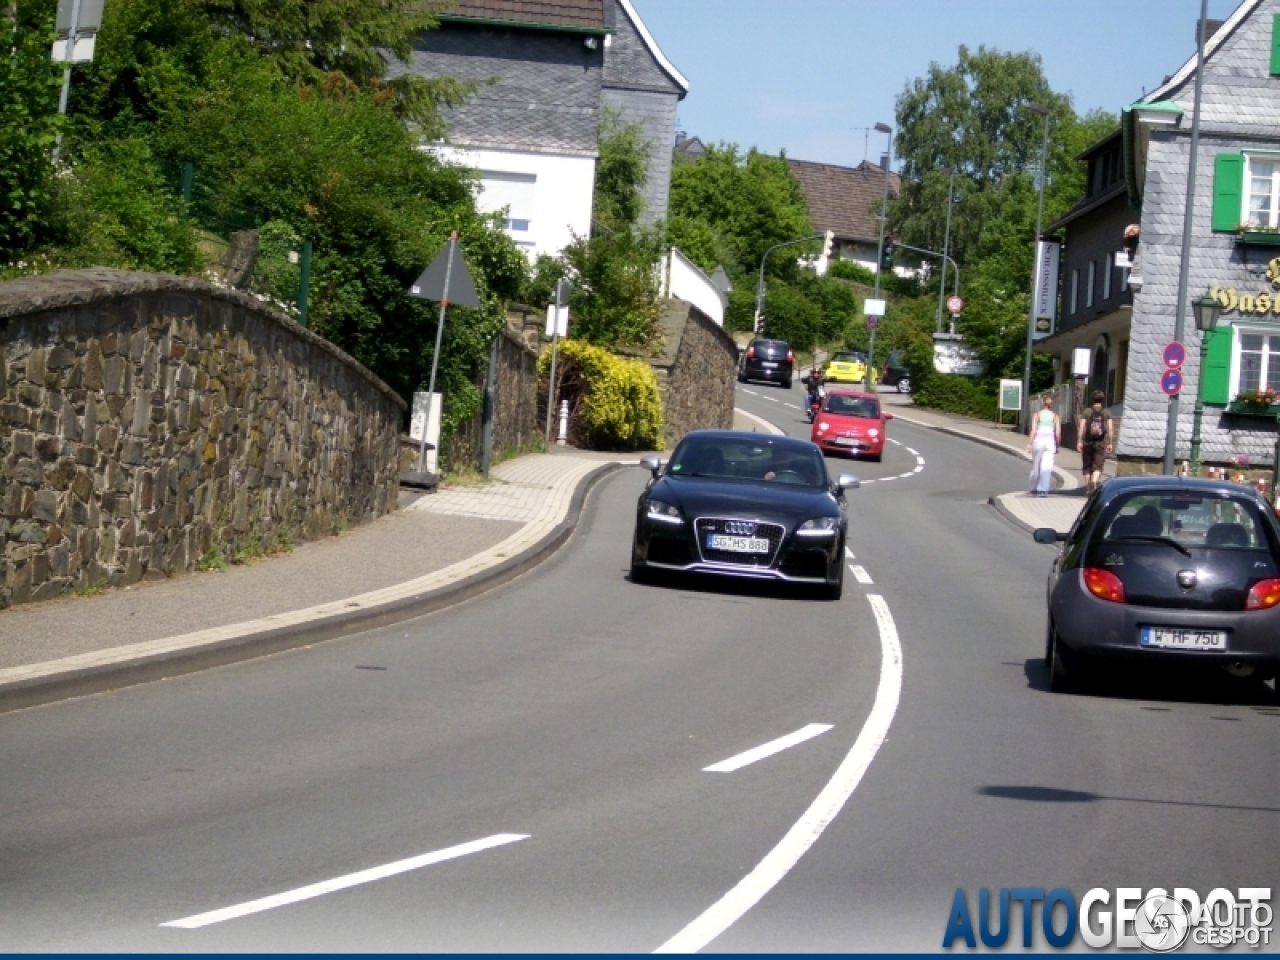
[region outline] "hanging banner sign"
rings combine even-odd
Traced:
[[[1033,313],[1034,322],[1033,339],[1040,340],[1054,333],[1058,292],[1059,267],[1061,246],[1058,242],[1041,240],[1037,244],[1035,269],[1033,285],[1034,308]]]

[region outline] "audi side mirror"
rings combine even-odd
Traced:
[[[1066,540],[1066,534],[1050,528],[1036,528],[1033,533],[1033,538],[1036,542],[1041,544],[1052,545]]]
[[[858,489],[860,486],[860,480],[857,476],[850,474],[841,474],[836,482],[836,487],[839,492],[851,489]]]
[[[645,456],[639,460],[639,466],[650,471],[656,479],[664,462],[656,456]]]
[[[884,420],[888,421],[894,419],[894,415],[888,412],[884,412]]]

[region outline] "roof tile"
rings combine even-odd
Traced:
[[[882,167],[867,161],[854,168],[789,159],[790,169],[799,182],[807,203],[812,224],[816,231],[832,230],[840,240],[877,240],[879,227],[875,212],[884,191],[884,172]],[[901,180],[897,174],[889,173],[889,188],[891,196],[897,196]]]
[[[581,29],[605,30],[604,0],[458,0],[454,5],[441,11],[442,16],[482,20],[493,20],[542,26],[560,26]]]

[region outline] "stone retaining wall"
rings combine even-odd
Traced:
[[[538,352],[529,342],[537,343],[543,320],[527,308],[510,307],[508,317],[508,324],[499,341],[497,369],[495,375],[495,404],[493,426],[493,456],[495,460],[514,451],[528,450],[542,439],[543,426],[538,419]],[[480,464],[482,433],[482,418],[479,414],[458,428],[444,445],[444,465],[450,470],[478,468]],[[483,376],[478,385],[483,390]]]
[[[734,339],[701,311],[685,301],[673,300],[667,302],[662,320],[665,349],[663,355],[650,361],[657,375],[663,403],[665,448],[670,449],[690,430],[714,428],[732,429],[738,350]]]
[[[4,552],[0,607],[70,591],[187,573],[206,561],[325,535],[396,509],[398,441],[405,404],[389,387],[339,349],[249,297],[192,279],[100,269],[68,272],[0,284],[0,544]]]

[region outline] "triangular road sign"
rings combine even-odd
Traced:
[[[446,302],[451,305],[470,307],[481,307],[481,302],[458,245],[451,239],[416,281],[409,291],[411,296],[421,299]],[[444,290],[447,270],[449,274],[448,291]],[[452,250],[453,254],[452,267],[449,271],[449,261]]]

